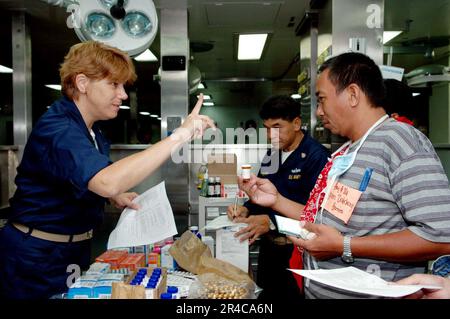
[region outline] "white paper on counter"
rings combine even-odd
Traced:
[[[234,226],[230,227],[223,228],[216,231],[216,258],[230,263],[248,273],[249,253],[249,246],[248,239],[242,242],[239,241],[239,237],[234,237],[235,233],[241,229],[247,227],[247,224],[234,224]]]
[[[431,289],[440,289],[443,287],[424,285],[401,285],[393,283],[389,283],[374,274],[370,274],[364,271],[354,267],[343,268],[326,270],[322,269],[316,270],[308,270],[288,269],[291,271],[305,277],[323,284],[349,291],[376,296],[391,297],[393,298],[406,296],[414,293],[424,288]]]
[[[222,215],[210,221],[208,221],[205,227],[206,230],[216,230],[227,227],[240,226],[247,226],[247,224],[243,223],[236,223],[229,219],[227,215]]]
[[[124,209],[117,224],[115,229],[110,234],[107,247],[109,249],[116,248],[129,247],[152,244],[177,234],[177,230],[171,206],[167,197],[165,186],[165,181],[151,188],[132,201],[136,203],[141,207],[138,211],[128,208]]]

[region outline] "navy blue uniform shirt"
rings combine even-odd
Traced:
[[[303,131],[304,137],[299,145],[289,156],[282,165],[281,158],[281,151],[269,150],[262,162],[258,177],[269,179],[277,189],[280,194],[289,199],[304,205],[307,201],[311,192],[320,173],[327,162],[330,155],[329,151],[323,146],[311,137],[307,132]],[[249,209],[250,214],[256,215],[259,214],[268,214],[276,226],[275,217],[278,213],[269,208],[263,207],[252,203],[249,201],[243,205]]]
[[[93,139],[76,105],[70,99],[64,98],[52,104],[45,114],[38,121],[32,131],[26,145],[22,160],[17,170],[16,184],[17,189],[11,201],[11,214],[10,221],[48,232],[60,234],[77,234],[85,232],[99,225],[102,219],[104,207],[106,199],[88,190],[88,182],[99,171],[111,164],[109,157],[109,144],[94,123],[93,129],[99,149],[96,149]]]

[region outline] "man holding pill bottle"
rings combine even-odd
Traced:
[[[346,137],[350,140],[332,155],[331,165],[327,164],[312,192],[306,207],[284,197],[269,181],[252,176],[246,184],[239,180],[240,186],[254,202],[259,203],[292,218],[300,214],[303,220],[300,225],[316,235],[313,239],[307,240],[289,237],[303,252],[304,269],[332,269],[352,266],[377,275],[387,281],[397,281],[416,273],[424,273],[428,261],[450,252],[450,191],[447,178],[437,154],[428,138],[412,126],[389,118],[383,107],[385,91],[381,72],[372,59],[360,53],[345,53],[328,60],[320,67],[316,90],[318,103],[317,114],[326,128],[330,129],[332,133]],[[305,280],[305,297],[310,298],[369,298],[370,296],[341,290],[312,281]]]
[[[286,96],[273,96],[264,103],[260,111],[260,116],[266,129],[273,148],[269,150],[262,162],[258,176],[266,178],[271,181],[284,196],[297,203],[305,204],[320,172],[326,163],[329,155],[328,150],[316,141],[305,131],[301,129],[300,105],[293,98]],[[290,257],[294,247],[292,243],[287,237],[276,230],[275,216],[277,213],[271,209],[247,201],[243,206],[230,205],[227,212],[230,219],[249,224],[235,235],[242,240],[248,239],[251,245],[260,237],[260,242],[256,283],[263,289],[260,298],[286,298],[293,299],[301,296],[292,273],[288,271]]]

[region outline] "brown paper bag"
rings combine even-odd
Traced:
[[[229,263],[212,257],[211,253],[207,245],[202,242],[199,238],[190,231],[186,231],[172,246],[169,250],[170,254],[174,257],[175,261],[184,269],[194,274],[200,275],[206,273],[213,273],[233,281],[238,282],[253,283],[248,274],[237,267]]]
[[[185,231],[180,238],[181,239],[176,240],[169,250],[169,252],[174,258],[177,263],[184,269],[194,274],[198,274],[200,268],[200,264],[201,256],[212,257],[209,249],[207,245],[202,242],[199,238],[190,231]]]

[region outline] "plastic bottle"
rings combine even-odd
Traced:
[[[241,166],[242,172],[242,177],[244,182],[246,182],[250,180],[251,174],[251,168],[252,168],[250,164],[245,164]]]
[[[205,162],[203,162],[200,167],[197,174],[197,189],[201,190],[202,189],[202,185],[205,177],[205,172],[206,174],[208,170],[207,167],[207,163]]]
[[[166,245],[164,245],[161,249],[161,267],[165,267],[168,269],[175,269],[174,264],[174,260],[172,256],[169,251],[169,250],[173,243],[173,241],[166,241]]]
[[[200,196],[207,197],[208,195],[208,183],[209,179],[208,177],[208,173],[207,171],[204,175],[204,177],[201,188]]]
[[[163,293],[160,295],[160,299],[173,299],[172,296],[172,294],[170,293]]]
[[[221,197],[221,179],[220,177],[216,177],[215,180],[215,197]]]
[[[167,293],[168,293],[172,294],[172,298],[175,299],[180,299],[180,296],[178,288],[174,286],[167,286]]]
[[[209,177],[208,184],[208,197],[214,197],[215,195],[215,178],[213,177]]]
[[[189,230],[193,233],[200,239],[201,239],[201,234],[200,234],[198,226],[191,226],[190,225]]]
[[[157,266],[160,267],[161,265],[161,247],[160,247],[156,245],[155,246],[153,249],[153,253],[156,253],[157,255]]]

